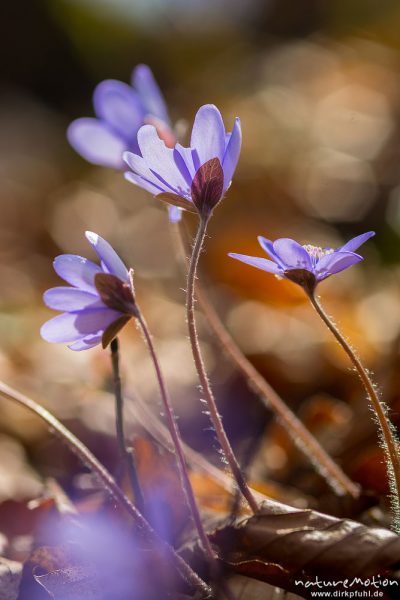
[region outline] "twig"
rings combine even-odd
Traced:
[[[210,594],[210,589],[207,585],[175,551],[169,544],[159,537],[135,506],[129,500],[118,486],[111,475],[86,446],[53,415],[45,408],[30,398],[0,381],[0,394],[5,398],[23,406],[42,419],[61,440],[66,443],[70,450],[79,457],[81,461],[97,475],[104,487],[118,504],[131,516],[134,522],[149,541],[163,550],[177,570],[194,588],[199,590],[207,598]]]
[[[121,458],[125,464],[126,469],[134,496],[136,506],[143,514],[144,508],[144,501],[139,481],[132,454],[127,445],[124,428],[124,405],[121,382],[119,363],[119,345],[118,338],[114,338],[111,342],[110,346],[114,383],[115,406],[116,422],[116,434]]]

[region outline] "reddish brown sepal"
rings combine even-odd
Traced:
[[[198,170],[194,176],[191,189],[191,193],[193,202],[201,216],[207,217],[210,216],[214,208],[220,201],[223,195],[224,173],[220,162],[218,158],[213,158],[202,165]]]
[[[126,324],[130,320],[131,316],[125,315],[127,316],[122,316],[109,325],[107,329],[104,332],[102,336],[102,346],[104,349],[115,339],[119,332]]]
[[[284,276],[291,281],[299,285],[309,294],[313,293],[317,284],[317,281],[313,273],[305,269],[289,269],[284,272]]]
[[[130,316],[137,316],[137,310],[134,297],[129,283],[123,281],[114,275],[105,273],[98,273],[95,277],[95,286],[103,303],[108,307],[114,310]]]
[[[164,192],[157,195],[156,198],[170,205],[176,206],[190,212],[198,214],[197,213],[193,203],[178,195],[171,192]]]

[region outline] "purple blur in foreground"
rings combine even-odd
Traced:
[[[41,336],[47,341],[57,343],[70,343],[69,348],[76,351],[86,350],[102,343],[104,348],[112,340],[131,317],[135,315],[135,303],[129,280],[129,274],[127,268],[108,242],[93,232],[86,232],[86,236],[100,260],[100,266],[80,256],[67,254],[56,257],[54,261],[54,268],[57,274],[71,286],[58,287],[47,290],[43,297],[45,304],[52,309],[63,311],[63,313],[46,322],[41,329]]]
[[[363,257],[354,252],[376,233],[371,231],[354,238],[336,250],[331,248],[322,248],[310,245],[301,245],[297,242],[288,238],[282,238],[273,242],[261,236],[258,237],[259,243],[264,251],[270,256],[272,260],[256,257],[233,253],[229,253],[229,256],[250,265],[278,276],[286,278],[302,286],[308,292],[312,292],[318,283],[330,276],[340,272],[363,260]]]
[[[186,148],[178,143],[173,148],[168,148],[159,136],[155,127],[148,125],[141,127],[137,136],[140,155],[126,151],[123,156],[130,169],[125,175],[127,179],[168,203],[193,212],[210,212],[222,198],[230,184],[239,159],[242,138],[241,134],[240,119],[236,119],[231,133],[227,133],[219,110],[213,105],[204,105],[197,111],[191,135],[190,147]]]

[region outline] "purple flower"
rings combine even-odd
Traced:
[[[229,256],[252,266],[288,279],[302,286],[308,293],[312,293],[318,283],[330,276],[346,269],[361,261],[363,257],[354,252],[376,233],[371,231],[356,237],[337,249],[316,247],[312,245],[301,245],[297,242],[288,238],[282,238],[273,242],[261,236],[258,237],[259,243],[264,251],[270,256],[272,260],[256,257],[233,253],[229,253]]]
[[[102,343],[105,348],[131,317],[136,315],[135,301],[131,287],[127,268],[108,242],[93,232],[86,232],[86,236],[100,260],[100,266],[80,256],[67,254],[56,257],[54,267],[56,273],[70,285],[53,288],[46,291],[43,298],[46,305],[53,309],[63,311],[63,313],[46,322],[41,329],[41,336],[49,342],[72,344],[68,347],[76,351],[86,350]]]
[[[123,152],[128,151],[140,153],[137,138],[138,129],[146,123],[154,125],[160,136],[169,147],[173,146],[176,140],[170,122],[165,101],[149,67],[145,65],[137,65],[132,74],[132,86],[116,80],[105,80],[94,89],[93,102],[97,118],[80,118],[71,123],[67,132],[68,139],[72,147],[84,158],[92,164],[114,168],[121,170],[125,165],[122,158]],[[180,220],[181,211],[172,206],[169,211],[171,222]]]
[[[130,169],[125,175],[129,181],[140,186],[167,203],[206,216],[210,214],[230,185],[239,157],[242,138],[241,134],[240,119],[236,119],[231,133],[227,133],[219,110],[213,104],[200,107],[196,115],[191,136],[190,147],[186,148],[178,143],[172,148],[168,148],[159,136],[155,127],[148,125],[140,127],[137,138],[140,153],[125,152],[123,156]]]
[[[95,89],[93,97],[94,108],[97,118],[81,118],[71,122],[67,133],[68,139],[73,148],[84,158],[93,164],[120,169],[124,167],[122,155],[125,150],[138,151],[137,138],[137,132],[144,123],[150,122],[155,124],[171,145],[176,141],[170,129],[170,123],[165,102],[151,71],[146,65],[137,65],[132,74],[132,86],[117,80],[106,80],[100,83]]]

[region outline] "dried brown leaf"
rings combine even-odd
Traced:
[[[219,549],[220,554],[223,559],[243,574],[248,570],[252,576],[269,581],[271,564],[276,564],[287,572],[289,579],[301,573],[309,577],[325,577],[331,580],[352,577],[366,578],[383,571],[393,571],[400,563],[400,538],[394,533],[386,529],[368,527],[351,520],[339,519],[310,510],[292,511],[273,515],[269,509],[265,509],[261,513],[253,517],[237,521],[234,525],[222,528],[214,532],[211,537],[213,542]],[[256,562],[257,572],[253,569]]]
[[[301,597],[292,593],[285,594],[283,589],[279,589],[275,586],[246,577],[239,575],[235,575],[228,579],[227,583],[236,600],[278,600],[281,598],[285,600],[301,600]]]
[[[133,442],[134,453],[139,480],[145,502],[147,516],[153,526],[165,535],[171,540],[177,539],[189,520],[189,513],[174,455],[149,439],[138,435]]]

